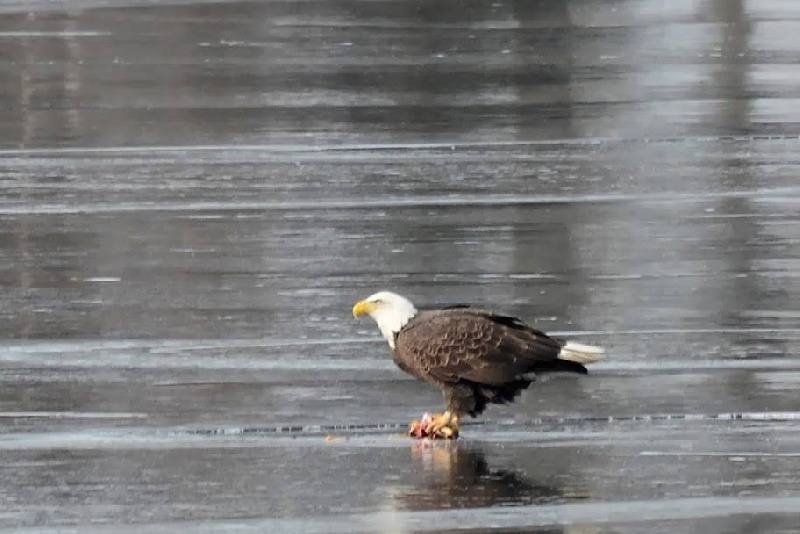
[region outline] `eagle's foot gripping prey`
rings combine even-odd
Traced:
[[[409,429],[409,435],[417,439],[429,438],[430,439],[456,439],[459,433],[458,424],[459,421],[458,416],[448,411],[441,414],[432,414],[425,413],[421,420],[412,422]]]

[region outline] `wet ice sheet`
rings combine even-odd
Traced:
[[[792,296],[797,290],[797,215],[788,202],[775,203],[753,194],[739,197],[653,205],[645,201],[607,204],[568,202],[537,205],[427,207],[211,212],[198,217],[172,213],[84,214],[19,214],[6,216],[0,278],[12,286],[4,314],[19,336],[37,338],[54,328],[62,328],[62,337],[157,338],[207,337],[211,331],[227,338],[340,339],[373,332],[364,323],[341,322],[350,303],[380,287],[393,287],[428,305],[476,302],[528,317],[540,317],[539,326],[551,330],[590,331],[761,328],[797,328]],[[426,286],[447,289],[426,299]]]
[[[49,2],[2,2],[5,58],[17,76],[4,77],[3,92],[20,105],[6,107],[0,116],[4,140],[17,146],[128,146],[132,145],[393,143],[491,141],[617,136],[632,138],[742,133],[797,134],[797,44],[794,37],[797,8],[790,1],[665,3],[645,0],[595,5],[578,2],[469,2],[462,6],[400,1],[381,2],[289,1],[254,2],[158,3],[135,1],[110,4],[90,0],[69,2],[73,9],[63,14]]]
[[[114,531],[425,532],[456,529],[544,532],[792,532],[798,521],[798,278],[797,32],[798,6],[790,2],[517,2],[444,5],[386,2],[69,3],[68,13],[47,2],[0,2],[0,96],[0,323],[5,340],[0,347],[0,526],[8,531]],[[373,325],[349,317],[352,302],[382,287],[396,288],[424,306],[473,302],[522,316],[543,329],[608,347],[610,357],[587,376],[544,379],[511,407],[494,407],[479,423],[465,424],[462,442],[425,447],[401,437],[407,420],[441,406],[441,395],[395,370]]]
[[[278,339],[222,340],[38,341],[6,342],[0,359],[4,367],[0,413],[50,412],[71,414],[67,417],[41,418],[17,417],[9,431],[25,428],[35,430],[87,427],[105,412],[136,414],[142,421],[119,420],[117,424],[186,425],[194,428],[329,425],[401,425],[442,403],[439,392],[398,372],[388,357],[388,350],[370,329],[363,338],[343,339],[330,344],[297,340],[287,344]],[[800,369],[796,354],[798,331],[786,329],[738,329],[611,332],[555,332],[617,348],[611,358],[594,366],[591,377],[552,376],[542,379],[512,407],[492,407],[491,418],[523,421],[540,416],[638,417],[661,414],[689,414],[791,412],[800,410],[794,393]],[[343,318],[343,328],[357,326]],[[85,421],[76,415],[86,413]]]
[[[9,438],[2,439],[3,453],[15,466],[5,468],[13,489],[9,497],[23,505],[10,506],[5,513],[21,520],[34,515],[47,523],[140,521],[146,516],[150,527],[166,532],[170,529],[317,532],[326,524],[333,533],[388,528],[393,531],[428,532],[469,525],[476,531],[483,528],[565,526],[576,523],[645,525],[651,521],[774,516],[775,526],[788,525],[798,502],[795,485],[799,435],[792,421],[746,422],[735,426],[713,421],[675,422],[623,422],[515,425],[513,440],[504,432],[473,428],[460,443],[412,443],[398,435],[382,432],[364,434],[340,432],[330,442],[321,436],[298,433],[294,437],[196,435],[139,429],[71,434],[58,449],[59,434],[30,435],[15,448]],[[24,481],[47,466],[51,474],[46,482],[30,485]],[[66,503],[58,496],[60,487],[71,487],[75,496]],[[314,480],[314,491],[305,491],[310,475]],[[192,521],[159,524],[182,517]],[[180,494],[166,500],[162,499],[180,488]],[[218,520],[222,509],[227,520]]]
[[[312,212],[315,217],[327,210],[350,210],[455,209],[474,206],[493,208],[500,206],[537,207],[550,204],[611,205],[624,208],[635,202],[658,207],[679,203],[692,217],[747,217],[748,213],[716,213],[717,203],[748,199],[768,209],[794,213],[798,187],[792,172],[797,163],[794,149],[798,136],[735,136],[722,137],[638,140],[611,139],[547,142],[412,144],[396,146],[325,145],[282,147],[272,145],[139,148],[124,149],[5,150],[3,182],[7,193],[0,207],[1,215],[48,214],[96,214],[117,215],[145,212],[215,216],[256,216],[265,210],[296,218],[295,211]],[[49,178],[34,182],[16,178],[32,171]],[[110,168],[126,179],[109,181],[106,174]],[[502,175],[503,187],[499,189],[489,176]],[[661,178],[665,165],[671,166],[669,181]],[[319,199],[320,189],[328,189],[336,193]],[[716,178],[698,179],[710,173]]]

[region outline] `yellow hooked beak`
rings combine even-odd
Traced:
[[[364,314],[368,314],[372,312],[377,306],[377,304],[373,302],[369,302],[364,300],[357,302],[353,307],[352,312],[354,319]]]

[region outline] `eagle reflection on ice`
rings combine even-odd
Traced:
[[[482,449],[455,442],[435,442],[422,439],[411,446],[411,469],[417,473],[413,487],[398,488],[398,492],[393,495],[393,505],[398,509],[413,511],[456,509],[553,503],[565,500],[562,489],[549,484],[537,484],[514,470],[490,468]]]

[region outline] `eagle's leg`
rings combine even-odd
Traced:
[[[443,413],[434,415],[428,428],[429,435],[434,438],[453,439],[458,438],[459,429],[458,427],[459,419],[458,415],[448,410]]]
[[[422,420],[412,422],[409,431],[410,435],[417,438],[448,439],[454,439],[458,437],[459,431],[459,414],[467,413],[472,414],[479,412],[475,390],[472,384],[460,382],[455,384],[449,384],[443,387],[443,393],[446,405],[446,410],[443,414],[424,415]]]

